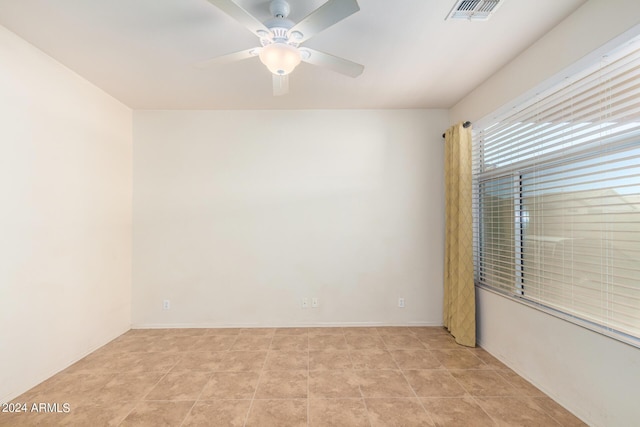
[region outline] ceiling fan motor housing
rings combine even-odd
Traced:
[[[294,44],[297,47],[297,43],[290,39],[289,35],[289,31],[295,24],[294,22],[288,19],[284,18],[273,18],[263,23],[269,29],[271,34],[268,35],[268,37],[261,37],[261,42],[263,45],[268,44],[272,42],[279,43],[277,42]]]
[[[290,11],[290,6],[286,0],[272,0],[270,4],[270,11],[273,16],[277,18],[285,18],[289,15]]]

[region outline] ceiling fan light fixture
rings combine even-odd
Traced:
[[[286,75],[293,71],[301,61],[301,55],[298,49],[295,47],[285,43],[272,43],[263,47],[259,55],[261,61],[274,75]]]

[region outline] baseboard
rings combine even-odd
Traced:
[[[405,322],[373,322],[315,322],[285,323],[183,323],[142,323],[132,324],[131,329],[163,329],[186,328],[276,328],[299,327],[384,327],[388,326],[401,327],[442,327],[442,322],[415,321]]]

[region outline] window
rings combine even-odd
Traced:
[[[604,57],[599,63],[529,101],[474,132],[474,201],[475,219],[474,238],[475,274],[477,283],[636,345],[640,345],[640,42],[631,42]]]

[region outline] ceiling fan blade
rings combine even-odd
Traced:
[[[224,65],[229,63],[251,58],[258,55],[260,51],[260,48],[253,48],[244,50],[221,56],[202,61],[195,64],[196,68],[207,68],[211,66]]]
[[[289,30],[289,35],[294,35],[293,39],[298,43],[302,43],[312,37],[319,32],[337,23],[360,10],[359,6],[356,0],[328,0],[327,2],[307,16]],[[295,38],[296,32],[302,35]]]
[[[232,0],[207,0],[220,9],[232,18],[236,20],[254,34],[259,37],[269,33],[268,28],[256,18],[234,1]],[[263,30],[265,33],[260,34]]]
[[[330,69],[334,71],[354,78],[360,75],[364,71],[364,66],[351,61],[309,48],[299,48],[302,53],[302,61],[315,65]]]
[[[272,74],[273,78],[273,96],[279,96],[286,95],[289,91],[289,80],[288,75],[278,75]]]

